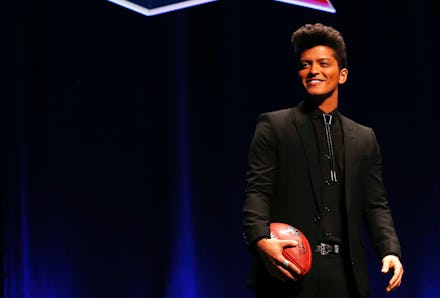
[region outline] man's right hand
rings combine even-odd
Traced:
[[[285,281],[289,280],[296,281],[301,271],[293,264],[286,259],[282,254],[284,248],[293,247],[297,246],[298,242],[294,240],[281,240],[273,238],[269,239],[264,238],[257,242],[257,250],[261,259],[267,270],[271,276],[280,280]]]

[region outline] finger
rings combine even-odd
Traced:
[[[295,264],[291,263],[290,262],[289,269],[292,271],[297,275],[300,275],[301,273],[301,271]]]
[[[286,277],[292,280],[295,280],[295,278],[291,273],[290,271],[292,263],[290,262],[286,259],[285,259],[277,265],[278,268],[280,273],[286,278]]]
[[[395,274],[391,280],[390,280],[388,285],[386,289],[387,289],[387,292],[390,292],[395,289],[395,288],[397,284],[397,280],[398,280],[396,275]]]
[[[283,248],[292,247],[296,247],[298,245],[298,241],[296,240],[280,240],[280,244],[281,244]]]
[[[394,270],[395,271],[392,278],[391,279],[387,288],[387,292],[390,292],[394,290],[400,286],[401,284],[402,279],[403,275],[403,269],[401,266],[397,266]]]
[[[291,273],[288,271],[290,271],[292,264],[291,262],[290,262],[286,259],[279,264],[280,269],[279,271],[281,272],[285,275],[286,272]],[[287,275],[288,277],[288,274]]]
[[[294,274],[291,273],[289,269],[285,269],[283,266],[279,266],[279,271],[284,280],[283,281],[287,280],[288,279],[296,282],[297,278]]]
[[[289,260],[285,260],[279,265],[281,266],[280,271],[288,277],[290,279],[295,280],[299,279],[296,277],[298,276],[302,273],[301,272],[297,266],[291,262],[287,261]]]
[[[388,285],[386,289],[386,292],[390,293],[391,292],[395,290],[401,285],[401,281],[399,281],[401,280],[397,281],[393,284]]]
[[[289,276],[283,272],[287,270],[285,270],[282,265],[280,265],[276,264],[273,268],[272,266],[272,270],[270,270],[270,275],[274,278],[279,280],[283,282],[287,281],[289,278]]]
[[[397,279],[401,279],[403,274],[403,267],[400,262],[392,262],[390,265],[391,268],[393,268],[394,273],[390,281],[391,284],[391,282],[394,283]]]
[[[287,277],[282,274],[279,267],[280,267],[279,265],[275,264],[274,264],[267,268],[267,269],[271,277],[279,280],[283,281],[283,282],[287,280]]]
[[[281,266],[285,269],[288,269],[290,264],[290,262],[289,261],[285,259],[285,260],[281,262]]]
[[[391,285],[396,283],[400,278],[401,280],[401,276],[402,276],[400,268],[395,268],[394,271],[394,273],[391,279],[390,280],[389,284]]]

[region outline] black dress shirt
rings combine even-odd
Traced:
[[[342,244],[344,242],[345,236],[344,230],[346,225],[345,220],[343,189],[343,184],[344,180],[343,173],[344,166],[343,159],[344,153],[343,132],[339,113],[337,109],[330,113],[332,120],[330,127],[334,158],[336,168],[332,169],[332,158],[328,146],[323,117],[324,112],[318,109],[313,109],[310,114],[315,132],[318,156],[317,156],[321,177],[322,197],[320,198],[321,204],[321,242]],[[336,171],[337,182],[331,180],[330,174],[330,170]]]

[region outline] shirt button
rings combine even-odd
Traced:
[[[321,218],[319,217],[321,216],[317,216],[314,218],[314,222],[317,223],[319,223]]]
[[[329,180],[325,180],[324,183],[328,186],[332,185],[331,184],[331,181]]]
[[[330,159],[330,155],[328,154],[326,154],[324,155],[325,159]]]
[[[332,235],[330,234],[332,233],[328,232],[324,234],[326,235],[324,236],[330,237]]]
[[[327,206],[325,206],[324,209],[326,212],[330,212],[330,208]]]

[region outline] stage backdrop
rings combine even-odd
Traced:
[[[252,297],[245,284],[250,257],[242,241],[241,210],[248,147],[259,113],[292,106],[301,99],[290,40],[293,30],[307,22],[322,22],[336,27],[344,33],[349,51],[349,81],[341,90],[340,110],[346,115],[375,129],[383,155],[384,178],[404,255],[405,274],[402,287],[390,297],[413,298],[440,297],[440,264],[438,260],[440,224],[440,196],[438,96],[439,28],[433,1],[331,1],[336,10],[334,14],[275,1],[221,0],[179,11],[148,17],[106,1],[91,1],[17,0],[1,2],[1,91],[2,250],[4,297],[9,298],[197,298]],[[373,298],[384,297],[387,278],[380,275],[380,264],[369,249]]]

